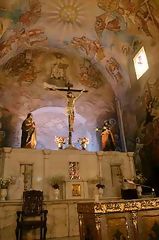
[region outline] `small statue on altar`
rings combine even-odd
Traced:
[[[36,140],[36,136],[35,121],[34,123],[32,113],[28,113],[28,114],[25,120],[23,121],[21,129],[22,129],[21,143],[21,147],[24,148],[33,148],[33,150],[36,146],[37,141]]]
[[[104,124],[102,128],[96,128],[96,131],[101,131],[101,137],[102,151],[115,151],[116,147],[114,138],[111,128],[111,122],[110,124],[109,120],[105,120],[107,121],[104,121]]]

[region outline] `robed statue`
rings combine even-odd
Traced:
[[[24,121],[23,121],[21,129],[22,129],[21,143],[21,147],[24,148],[35,148],[36,146],[36,136],[35,121],[34,123],[32,113],[29,113]]]
[[[111,125],[109,120],[105,120],[104,123],[103,127],[101,128],[96,128],[96,131],[101,131],[101,139],[102,151],[115,151],[116,147],[115,140],[111,129]]]

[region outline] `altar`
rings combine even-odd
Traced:
[[[159,239],[159,198],[146,198],[148,199],[143,199],[124,201],[126,200],[112,201],[103,201],[99,203],[89,202],[78,203],[78,209],[80,232],[80,240],[102,240],[106,239],[111,240],[125,240],[127,239],[132,240],[136,240]]]
[[[101,151],[97,152],[92,152],[76,150],[70,150],[70,149],[54,151],[45,149],[45,150],[9,148],[6,147],[1,149],[1,153],[0,166],[2,171],[1,176],[8,177],[13,175],[17,181],[13,184],[9,184],[7,200],[14,200],[21,199],[23,190],[36,189],[42,190],[44,193],[45,200],[54,200],[53,192],[53,188],[50,183],[50,178],[63,178],[63,182],[61,184],[60,195],[60,199],[67,200],[71,199],[75,200],[84,199],[95,199],[96,183],[102,182],[105,186],[102,198],[121,198],[121,184],[123,178],[132,179],[135,175],[135,171],[133,159],[133,153],[123,152],[105,152]]]
[[[129,152],[102,152],[104,151],[94,152],[82,151],[74,149],[58,150],[54,151],[45,149],[43,150],[16,148],[4,147],[6,148],[1,148],[0,157],[0,162],[1,176],[5,177],[14,176],[16,180],[14,184],[10,184],[8,188],[8,193],[5,201],[0,201],[0,239],[5,236],[5,240],[15,239],[16,211],[21,209],[22,199],[22,194],[24,190],[35,189],[42,190],[44,194],[44,206],[48,211],[48,215],[47,226],[48,224],[47,238],[79,236],[79,226],[77,208],[77,204],[82,201],[88,202],[95,201],[95,197],[97,193],[97,189],[96,185],[100,182],[105,186],[103,194],[98,201],[109,200],[119,200],[121,197],[121,178],[126,178],[131,179],[135,174],[133,158],[133,153]],[[55,198],[53,187],[51,186],[50,181],[52,177],[64,179],[60,187],[60,195],[58,199]],[[32,236],[36,236],[36,231]]]

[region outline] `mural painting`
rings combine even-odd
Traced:
[[[134,128],[131,134],[133,145],[127,140],[127,149],[132,151],[135,150],[131,147],[138,143],[138,151],[143,163],[147,161],[145,156],[149,154],[152,161],[158,162],[157,154],[158,154],[157,146],[158,112],[158,94],[151,92],[151,101],[146,103],[146,93],[143,93],[143,88],[137,88],[140,84],[136,82],[135,76],[131,76],[134,69],[129,73],[129,69],[134,67],[130,64],[133,54],[137,51],[140,45],[144,45],[146,50],[148,49],[153,50],[153,54],[157,52],[159,48],[156,40],[158,36],[159,24],[158,1],[126,0],[92,0],[91,2],[86,0],[56,0],[52,1],[36,0],[12,0],[4,1],[2,0],[0,4],[0,82],[1,106],[14,116],[15,129],[15,133],[26,113],[45,106],[64,109],[64,105],[63,100],[55,93],[49,94],[44,91],[43,84],[45,82],[52,84],[58,87],[64,87],[69,80],[76,88],[84,89],[88,89],[88,97],[83,97],[78,107],[79,116],[85,121],[87,129],[91,129],[90,139],[95,139],[95,128],[98,122],[102,126],[103,122],[111,116],[113,111],[111,105],[113,101],[114,97],[118,97],[121,104],[121,110],[123,114],[123,119],[125,131],[126,141],[129,137],[129,121]],[[152,62],[149,73],[151,75],[155,67],[154,75],[158,76],[158,59],[153,57],[149,57]],[[142,100],[141,106],[136,100],[136,95],[140,95]],[[144,76],[140,81],[144,85],[148,78]],[[56,119],[58,114],[54,114],[55,122],[60,122],[60,118]],[[136,132],[136,125],[138,126],[141,137]],[[135,94],[133,91],[133,83],[136,87]],[[127,98],[127,92],[131,93],[131,97]],[[148,171],[144,165],[144,172]],[[20,98],[16,99],[18,93]],[[130,114],[128,119],[126,114]],[[46,134],[47,129],[43,130]],[[51,129],[55,129],[52,125]],[[136,137],[139,141],[135,141]],[[140,150],[140,145],[143,146]]]
[[[106,63],[105,67],[107,71],[113,79],[115,79],[117,84],[123,84],[124,79],[123,78],[121,71],[121,69],[120,65],[116,60],[115,58],[111,57],[110,59],[106,60]]]
[[[68,0],[69,1],[61,0],[62,1],[54,0],[56,1],[51,1],[50,0],[49,5],[45,4],[43,6],[43,11],[44,11],[47,22],[47,23],[51,23],[54,25],[62,28],[66,27],[68,31],[70,30],[69,25],[71,25],[71,29],[76,29],[76,27],[80,27],[82,24],[85,17],[85,6],[84,1],[82,2],[79,0],[72,0],[74,1]]]
[[[73,37],[73,38],[71,42],[72,45],[77,48],[84,52],[86,52],[84,53],[90,57],[94,58],[98,60],[102,60],[105,57],[104,50],[99,41],[97,40],[92,40],[86,37],[87,36],[83,36],[79,38],[77,37]]]
[[[89,60],[84,60],[84,62],[80,67],[80,83],[85,86],[88,87],[93,88],[97,88],[101,87],[103,82],[101,73],[97,70]]]
[[[117,32],[125,31],[125,30],[129,32],[132,25],[137,26],[138,31],[142,31],[148,36],[152,36],[153,31],[150,26],[154,26],[158,31],[159,27],[159,21],[158,16],[155,16],[156,10],[156,6],[151,0],[151,2],[147,0],[145,1],[126,1],[122,0],[118,1],[117,0],[111,1],[98,0],[98,4],[97,2],[98,7],[102,9],[102,10],[106,12],[96,17],[96,21],[95,28],[97,35],[100,36],[102,35],[103,31],[107,30]]]
[[[17,80],[20,86],[22,83],[26,83],[30,84],[36,79],[37,75],[36,68],[33,61],[32,55],[32,51],[28,50],[27,50],[10,59],[7,63],[3,65],[2,70],[6,72],[6,74],[7,74],[13,77],[13,76],[17,77]]]
[[[1,36],[0,43],[0,64],[4,64],[9,58],[15,56],[17,52],[22,52],[29,48],[30,48],[38,44],[46,44],[47,37],[45,34],[44,29],[40,28],[30,28],[31,24],[33,24],[37,22],[41,15],[41,6],[39,1],[37,0],[34,0],[30,1],[20,9],[13,9],[11,13],[7,8],[0,9],[1,23],[1,31],[3,31]],[[6,28],[4,28],[6,20],[7,19],[8,20],[9,18],[9,23]]]
[[[54,54],[55,58],[52,64],[51,65],[50,80],[49,78],[48,83],[52,84],[56,86],[66,86],[67,82],[68,82],[67,75],[67,70],[69,66],[69,65],[66,59],[65,60],[65,56],[59,53],[56,53]]]

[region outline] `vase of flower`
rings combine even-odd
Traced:
[[[60,196],[60,189],[58,188],[54,188],[54,194],[55,200],[58,200]]]
[[[57,200],[59,199],[60,195],[60,188],[59,184],[56,183],[52,185],[54,192],[54,199]]]
[[[99,198],[101,198],[103,196],[105,185],[100,183],[99,182],[96,186],[98,190]]]
[[[5,201],[7,196],[8,190],[9,185],[15,183],[15,178],[13,177],[2,177],[4,178],[0,178],[0,194],[1,192],[0,197],[0,199],[3,201]]]
[[[142,172],[137,171],[136,174],[135,179],[134,177],[134,181],[136,185],[136,189],[138,197],[141,198],[142,196],[142,185],[145,184],[146,180],[147,180],[144,176]]]
[[[50,180],[49,178],[49,183],[50,183],[54,191],[54,199],[56,199],[56,200],[60,198],[60,193],[62,193],[63,186],[64,180],[65,182],[65,177],[63,176],[56,176],[52,177]]]
[[[0,199],[1,201],[5,201],[7,196],[7,188],[1,188],[0,192],[1,194],[0,195]]]
[[[103,196],[103,192],[104,192],[103,188],[98,188],[99,196],[102,197]]]
[[[66,138],[61,136],[55,136],[55,141],[57,145],[58,149],[63,149],[63,145],[66,144]]]
[[[142,197],[142,186],[140,185],[138,185],[136,186],[137,194],[139,198]]]

